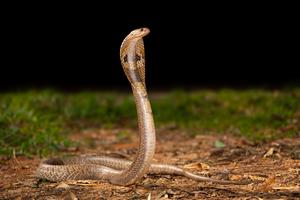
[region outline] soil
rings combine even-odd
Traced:
[[[37,157],[16,156],[13,160],[2,156],[0,162],[1,170],[0,199],[130,199],[300,199],[300,138],[288,138],[265,143],[256,144],[239,137],[219,135],[219,134],[191,136],[176,130],[162,130],[158,132],[155,162],[175,164],[195,173],[217,179],[232,180],[248,180],[253,182],[248,185],[223,185],[206,182],[197,182],[181,176],[159,175],[147,175],[139,182],[131,186],[125,187],[112,185],[104,181],[96,181],[86,180],[55,183],[36,179],[34,175],[37,167],[42,160]],[[72,140],[80,141],[79,148],[62,149],[60,155],[78,155],[82,154],[99,155],[108,155],[130,159],[135,156],[137,140],[136,130],[102,130],[86,131],[71,135]]]

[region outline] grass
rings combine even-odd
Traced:
[[[5,93],[0,94],[0,154],[11,155],[13,151],[20,154],[35,155],[45,155],[65,147],[71,145],[67,138],[68,133],[77,130],[104,127],[108,128],[121,127],[136,127],[136,114],[135,105],[131,94],[124,94],[116,92],[86,92],[66,94],[61,92],[49,90],[33,91]],[[171,125],[192,134],[227,133],[243,136],[255,141],[262,141],[285,137],[291,137],[300,135],[300,88],[271,91],[259,89],[237,91],[228,89],[216,90],[202,90],[190,92],[178,90],[160,94],[150,94],[155,121],[158,128]]]

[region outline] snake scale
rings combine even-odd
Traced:
[[[174,165],[160,164],[151,164],[155,151],[155,144],[156,142],[154,122],[150,103],[148,97],[145,82],[145,58],[143,38],[150,32],[148,28],[141,28],[132,31],[123,41],[120,48],[120,58],[123,69],[131,85],[133,95],[135,100],[138,120],[139,134],[139,144],[137,154],[134,161],[130,161],[121,159],[103,156],[84,156],[65,158],[56,158],[43,161],[37,169],[36,177],[53,181],[94,179],[99,180],[106,180],[113,184],[122,185],[130,185],[135,183],[148,173],[153,174],[162,174],[179,175],[187,177],[197,181],[205,181],[223,184],[246,184],[241,182],[214,179],[197,175],[184,170]]]

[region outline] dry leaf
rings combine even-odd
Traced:
[[[269,178],[260,186],[259,187],[258,189],[262,191],[268,191],[272,189],[273,189],[272,186],[275,182],[275,176],[272,176]]]
[[[151,193],[149,193],[147,197],[147,200],[151,200]]]
[[[188,169],[193,169],[201,171],[206,170],[207,170],[211,167],[210,166],[204,163],[197,162],[195,163],[191,163],[183,166],[183,168]]]
[[[99,181],[93,180],[70,180],[66,181],[68,185],[84,186],[89,187],[101,187],[101,183],[97,182]]]
[[[235,181],[241,180],[242,179],[242,175],[231,175],[230,178],[230,180]]]
[[[270,148],[264,155],[263,157],[265,158],[268,157],[272,156],[274,152],[274,148]]]
[[[60,184],[55,187],[57,188],[68,189],[71,187],[69,185],[63,182],[60,183]]]
[[[300,175],[300,168],[289,168],[288,171],[290,173],[298,174],[299,173]]]
[[[252,175],[248,175],[249,178],[253,181],[257,180],[258,181],[264,181],[267,179],[265,178],[260,176]]]
[[[164,196],[159,199],[161,200],[168,200],[169,199],[168,194],[165,194]]]
[[[273,189],[277,190],[281,190],[296,191],[300,191],[300,186],[280,186],[276,187],[273,187]]]
[[[95,181],[93,180],[76,180],[74,184],[88,184],[95,183]]]

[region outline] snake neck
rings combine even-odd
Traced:
[[[139,131],[139,145],[137,154],[133,162],[129,168],[125,170],[120,174],[116,174],[115,176],[111,177],[110,182],[114,184],[127,185],[133,184],[145,175],[148,171],[152,162],[155,151],[155,139],[156,141],[155,132],[155,128],[150,103],[148,99],[146,91],[142,91],[136,88],[141,86],[133,86],[132,88],[136,104],[137,110],[138,123]]]

